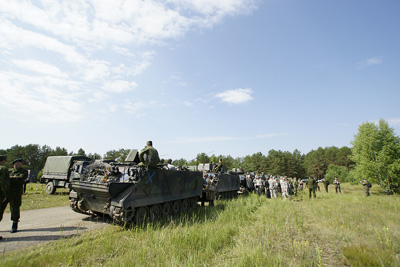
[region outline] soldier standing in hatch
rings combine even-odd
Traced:
[[[152,141],[147,141],[147,144],[145,148],[141,150],[139,154],[139,158],[141,162],[137,165],[142,166],[146,166],[153,169],[156,169],[159,162],[160,161],[159,157],[158,152],[152,145]]]
[[[6,156],[2,155],[0,155],[0,208],[1,212],[0,217],[0,222],[2,219],[3,213],[7,205],[6,201],[9,193],[9,172],[8,170],[4,165],[6,161]],[[2,238],[2,236],[0,236],[0,241]]]
[[[313,195],[313,197],[316,198],[316,183],[317,183],[310,175],[307,181],[307,185],[309,190],[309,198],[311,198],[312,193]]]
[[[223,170],[222,159],[219,159],[219,162],[213,169],[214,172],[223,172]]]
[[[1,204],[1,209],[0,214],[3,214],[5,208],[8,203],[10,203],[11,219],[13,221],[11,234],[17,232],[18,227],[18,223],[20,216],[20,207],[22,203],[23,185],[28,176],[28,171],[22,167],[22,159],[18,158],[12,162],[13,168],[9,169],[10,184],[9,195],[7,200]]]

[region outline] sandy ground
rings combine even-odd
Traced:
[[[74,212],[67,206],[65,207],[60,207],[34,210],[26,211],[22,211],[17,233],[10,233],[12,222],[10,219],[10,213],[4,214],[3,220],[0,223],[0,234],[3,238],[0,242],[0,253],[6,253],[13,250],[27,247],[54,240],[61,238],[83,233],[83,232],[111,225],[109,223],[94,219],[90,216]]]

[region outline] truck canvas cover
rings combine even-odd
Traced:
[[[67,177],[71,162],[77,160],[87,160],[89,161],[93,159],[83,156],[50,156],[49,158],[48,156],[46,163],[44,167],[43,174],[52,175],[50,174],[64,175]]]

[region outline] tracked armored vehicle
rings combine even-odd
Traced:
[[[213,177],[216,182],[216,189],[217,199],[228,199],[236,197],[240,192],[240,178],[236,170],[225,173],[224,171],[220,172],[213,172],[212,165],[210,164],[198,164],[198,170],[203,172],[208,173],[208,175]]]
[[[149,220],[155,220],[162,216],[167,216],[187,211],[197,206],[197,201],[202,191],[203,181],[201,172],[184,170],[172,170],[164,169],[162,165],[155,169],[152,169],[138,165],[139,161],[137,150],[132,150],[128,156],[124,164],[113,162],[96,162],[88,166],[88,172],[78,180],[72,182],[72,190],[70,194],[70,205],[73,210],[77,212],[89,214],[104,214],[108,215],[116,221],[121,223],[134,224],[141,224]]]

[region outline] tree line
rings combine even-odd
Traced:
[[[361,179],[366,178],[370,181],[379,184],[386,192],[400,192],[400,139],[386,121],[380,120],[377,124],[370,122],[364,123],[359,126],[359,131],[352,142],[353,148],[345,146],[340,148],[333,146],[324,148],[320,147],[303,155],[298,149],[292,151],[270,150],[264,155],[261,151],[250,155],[234,158],[229,155],[209,155],[203,152],[198,154],[195,159],[188,161],[184,158],[173,160],[173,164],[179,166],[195,166],[201,163],[217,163],[221,158],[226,169],[241,168],[247,172],[255,172],[267,174],[301,178],[312,176],[318,179],[324,178],[331,182],[336,176],[343,182],[357,182]],[[25,166],[30,170],[42,170],[48,156],[55,156],[78,155],[85,156],[95,159],[114,159],[122,163],[131,150],[129,149],[109,150],[102,157],[99,153],[88,154],[81,148],[76,152],[68,152],[66,148],[60,147],[52,148],[46,145],[31,144],[24,146],[16,145],[8,149],[0,149],[0,154],[7,155],[8,161],[6,166],[10,167],[12,159],[23,158]]]

